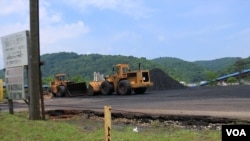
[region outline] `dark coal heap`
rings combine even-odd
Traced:
[[[181,89],[186,87],[171,77],[163,71],[162,70],[158,68],[153,68],[155,69],[150,70],[150,78],[153,83],[154,83],[153,86],[148,88],[148,91],[157,91],[173,89]]]

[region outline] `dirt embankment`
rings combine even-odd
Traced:
[[[113,112],[112,115],[112,119],[115,124],[119,123],[122,124],[128,125],[129,124],[134,125],[138,125],[142,127],[144,126],[148,126],[152,125],[160,127],[164,127],[171,126],[188,129],[201,130],[219,130],[221,129],[221,125],[230,124],[234,124],[236,121],[249,124],[249,122],[230,119],[224,118],[214,118],[207,116],[186,116],[164,115],[150,115],[141,113],[127,112]],[[92,119],[100,121],[103,120],[104,114],[103,112],[100,112],[88,110],[51,110],[46,112],[47,116],[48,114],[49,119],[55,120],[62,119],[68,119],[73,118],[77,116],[78,118],[75,119],[86,120]]]

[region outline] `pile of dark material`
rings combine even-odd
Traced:
[[[153,86],[148,88],[148,91],[157,91],[173,89],[181,89],[186,87],[171,77],[162,70],[158,68],[153,68],[155,69],[150,70],[150,78],[153,83],[154,83]]]

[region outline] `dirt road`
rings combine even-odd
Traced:
[[[148,114],[158,115],[181,116],[202,116],[207,117],[237,119],[245,120],[250,121],[250,86],[219,86],[215,87],[195,87],[177,90],[157,91],[148,92],[142,95],[130,95],[120,96],[116,95],[106,96],[86,96],[65,98],[61,98],[45,99],[45,110],[53,110],[57,109],[64,110],[85,110],[102,111],[105,105],[111,105],[112,109],[112,112],[116,113],[123,112],[130,112]],[[24,102],[14,103],[14,111],[19,110],[28,110],[28,106]],[[1,110],[8,110],[8,104],[4,103],[0,103]]]

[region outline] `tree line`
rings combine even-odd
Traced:
[[[246,58],[229,57],[208,61],[200,61],[190,62],[182,60],[177,58],[167,57],[161,57],[149,60],[144,57],[138,58],[133,56],[115,55],[86,54],[79,54],[72,52],[61,52],[55,53],[41,55],[40,59],[44,64],[41,68],[42,79],[44,84],[49,84],[50,81],[53,80],[54,75],[58,73],[67,73],[72,80],[78,82],[83,81],[87,82],[93,80],[93,73],[98,72],[105,75],[108,75],[112,73],[113,67],[115,64],[126,63],[130,65],[131,70],[139,69],[139,62],[141,65],[141,69],[150,70],[154,68],[159,68],[176,80],[180,81],[184,81],[188,83],[199,82],[205,80],[213,79],[213,78],[245,69],[250,68],[250,57]],[[0,72],[0,78],[4,79],[4,72],[2,69]]]

